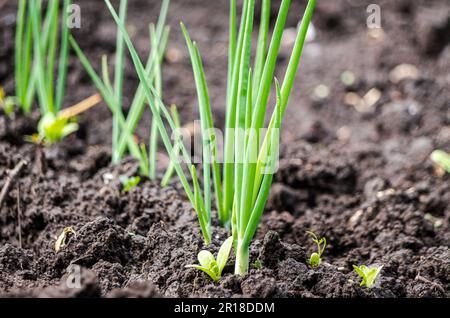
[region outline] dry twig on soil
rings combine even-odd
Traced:
[[[14,169],[10,171],[6,177],[6,180],[0,193],[0,209],[1,209],[6,196],[8,193],[12,185],[14,180],[26,165],[28,164],[26,160],[22,159],[15,167]]]

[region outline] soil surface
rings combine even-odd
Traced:
[[[129,158],[117,166],[110,166],[111,117],[106,105],[101,105],[81,116],[79,132],[54,147],[42,150],[23,141],[23,136],[33,134],[38,118],[37,112],[28,117],[17,112],[11,119],[0,113],[0,190],[6,184],[8,174],[22,159],[28,163],[14,180],[0,211],[0,295],[6,297],[392,297],[450,297],[450,178],[434,167],[428,156],[436,148],[450,151],[450,5],[448,0],[380,0],[383,32],[366,27],[368,1],[319,1],[314,18],[315,33],[305,48],[299,78],[292,96],[285,123],[280,166],[257,237],[251,247],[251,273],[245,277],[233,276],[233,259],[225,269],[223,278],[216,284],[195,269],[185,269],[185,265],[196,263],[196,255],[204,247],[195,213],[175,182],[167,189],[146,180],[127,194],[122,193],[117,176],[137,174],[138,164]],[[184,125],[198,118],[195,89],[188,55],[178,25],[179,20],[185,21],[203,54],[217,125],[223,122],[225,98],[228,12],[227,1],[173,0],[169,17],[172,33],[164,68],[164,100],[179,105]],[[76,0],[82,10],[82,28],[73,33],[92,61],[99,61],[102,54],[114,55],[115,26],[102,1]],[[11,96],[14,91],[14,36],[16,3],[0,0],[0,83]],[[157,17],[159,1],[137,0],[130,3],[129,27],[141,54],[148,51],[147,24]],[[94,87],[76,58],[71,57],[66,102],[70,106],[96,92]],[[292,34],[303,11],[302,1],[294,1],[281,51],[278,75],[282,79],[290,51]],[[384,265],[376,287],[371,290],[359,287],[360,280],[352,269],[352,265]],[[321,267],[312,270],[307,260],[315,248],[306,230],[312,230],[329,241]],[[77,232],[59,253],[54,252],[55,238],[69,225]],[[131,98],[138,81],[129,59],[126,68],[126,97]],[[363,96],[369,92],[367,100],[380,93],[370,105],[348,106],[349,92]],[[416,68],[410,78],[398,79],[392,71],[400,64],[412,64]],[[213,243],[208,249],[215,253],[229,233],[215,226]],[[138,135],[146,139],[151,116],[146,112]],[[343,71],[352,71],[357,80],[347,87],[340,78]],[[79,269],[81,285],[73,289],[73,275]],[[317,96],[317,85],[328,86],[329,94]]]

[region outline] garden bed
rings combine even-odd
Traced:
[[[214,283],[202,273],[184,266],[196,263],[197,253],[204,248],[197,217],[175,179],[169,189],[145,180],[128,194],[121,193],[118,177],[124,174],[132,176],[138,173],[139,164],[128,158],[118,166],[110,166],[110,146],[111,122],[108,109],[102,104],[80,117],[80,131],[58,144],[43,150],[23,141],[23,136],[35,133],[38,114],[26,117],[17,111],[11,119],[0,113],[0,189],[5,185],[7,175],[23,158],[27,163],[14,180],[0,211],[0,296],[95,297],[160,297],[450,297],[450,176],[439,173],[428,157],[435,148],[450,150],[450,38],[450,7],[447,0],[419,1],[381,1],[384,34],[370,37],[365,23],[367,2],[338,0],[319,2],[314,18],[317,35],[305,48],[300,79],[292,96],[285,125],[279,170],[256,239],[251,246],[251,273],[244,277],[233,276],[233,261],[227,266],[219,283]],[[197,118],[195,90],[189,58],[177,23],[181,18],[190,28],[206,56],[205,65],[214,109],[223,119],[226,83],[227,1],[174,1],[168,17],[173,30],[164,67],[165,101],[178,104],[184,124]],[[82,10],[82,28],[73,34],[92,60],[115,50],[115,25],[109,14],[99,16],[98,12],[105,12],[103,1],[79,0]],[[15,4],[0,1],[0,82],[9,93],[13,91]],[[156,17],[158,1],[131,1],[130,18],[139,52],[143,53],[149,12]],[[79,62],[72,56],[70,63],[66,104],[72,104],[96,92]],[[371,290],[359,287],[359,279],[351,265],[384,265],[377,286]],[[308,257],[314,250],[314,244],[306,234],[309,229],[327,238],[329,244],[320,267],[313,269],[308,265]],[[382,94],[379,100],[364,112],[345,103],[345,95],[351,91],[363,96],[374,87]],[[391,73],[399,64],[414,64],[419,72],[412,78],[395,81]],[[73,227],[77,234],[58,254],[54,250],[55,239],[65,227]],[[67,288],[67,268],[73,264],[81,266],[82,287]],[[138,83],[132,63],[127,61],[125,97]],[[208,249],[215,252],[227,236],[226,230],[213,226],[213,244]],[[357,82],[347,88],[340,79],[346,69],[354,73]],[[329,88],[329,96],[318,98],[316,87],[321,84]],[[281,47],[281,58],[287,63],[289,49]],[[288,27],[296,27],[295,15],[291,15]],[[148,127],[142,126],[137,133],[147,136]],[[151,123],[151,115],[146,113],[143,122]],[[296,3],[291,12],[303,12]]]

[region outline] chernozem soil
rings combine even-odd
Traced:
[[[251,247],[251,271],[247,277],[234,277],[232,258],[221,281],[215,284],[202,273],[183,267],[195,263],[197,253],[204,248],[196,216],[175,180],[172,187],[163,189],[156,183],[145,180],[128,194],[122,194],[117,178],[120,174],[136,175],[137,163],[129,159],[117,166],[110,166],[110,114],[104,104],[81,116],[81,130],[60,144],[42,151],[23,141],[23,136],[34,133],[38,114],[27,117],[17,112],[12,119],[0,114],[0,190],[5,185],[9,171],[23,159],[29,163],[14,180],[0,211],[0,295],[7,297],[161,297],[450,297],[450,199],[449,176],[439,172],[428,159],[432,150],[438,148],[450,151],[450,5],[447,0],[395,1],[377,1],[381,8],[383,33],[369,34],[366,24],[368,1],[319,1],[314,17],[315,37],[306,45],[299,78],[291,100],[285,123],[280,167],[257,237]],[[218,126],[224,117],[227,33],[227,1],[173,0],[168,21],[174,27],[164,67],[165,101],[179,105],[185,125],[197,118],[196,96],[189,60],[178,24],[179,19],[185,21],[205,56],[205,65]],[[102,1],[78,0],[82,10],[82,28],[73,33],[92,61],[99,61],[101,54],[114,54],[115,26]],[[16,4],[12,1],[0,1],[0,83],[13,95],[13,46]],[[135,0],[130,3],[129,28],[142,55],[147,51],[147,23],[156,19],[159,1]],[[66,105],[74,104],[96,91],[77,59],[71,57]],[[369,290],[359,287],[359,279],[352,269],[353,264],[384,265],[376,288]],[[305,233],[308,229],[327,238],[329,243],[320,268],[312,269],[307,263],[308,256],[314,251],[314,245]],[[373,88],[382,92],[379,101],[363,112],[344,102],[345,94],[352,91],[362,96]],[[388,75],[396,66],[405,63],[414,64],[419,71],[414,78],[393,82]],[[77,233],[59,253],[54,252],[55,238],[70,225]],[[282,77],[289,56],[290,40],[288,35],[283,42],[277,76]],[[138,81],[129,60],[126,71],[126,95],[129,99]],[[81,266],[81,288],[70,288],[70,270],[72,264]],[[291,34],[304,10],[295,0],[288,23]],[[215,253],[228,234],[222,229],[214,227],[214,242],[208,249]],[[345,69],[355,73],[356,81],[350,88],[343,84],[339,76]],[[329,96],[321,99],[314,96],[314,88],[320,83],[330,88]],[[147,112],[137,134],[146,139],[151,116]]]

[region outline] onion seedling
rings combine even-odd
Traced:
[[[204,250],[198,254],[198,258],[200,265],[187,265],[186,268],[194,268],[204,272],[212,278],[216,283],[222,276],[222,272],[228,261],[229,257],[233,244],[233,237],[230,237],[224,242],[219,251],[217,257],[217,261],[214,257],[213,254],[208,251]]]
[[[358,267],[354,265],[353,264],[353,268],[362,279],[361,283],[360,284],[361,287],[365,286],[370,289],[374,287],[376,283],[377,278],[383,267],[384,266],[376,267],[377,266],[368,267],[364,265],[362,265]]]
[[[170,160],[170,163],[168,168],[161,182],[161,186],[163,187],[167,187],[172,177],[175,173],[175,166],[172,160]],[[170,110],[174,125],[175,129],[177,130],[181,129],[181,123],[179,114],[176,105],[172,105]]]
[[[320,266],[322,260],[321,258],[325,249],[327,245],[327,242],[325,236],[320,239],[318,239],[317,235],[310,231],[305,232],[310,236],[317,247],[317,252],[312,253],[312,254],[309,261],[310,266],[314,268]]]
[[[125,48],[122,32],[117,31],[115,68],[114,73],[114,83],[112,83],[109,74],[107,57],[103,56],[101,64],[101,74],[97,74],[89,61],[72,36],[69,40],[81,62],[106,102],[113,115],[112,150],[112,162],[116,163],[122,160],[127,150],[140,162],[141,173],[151,179],[156,179],[156,159],[158,140],[158,132],[156,124],[152,124],[149,152],[143,151],[147,147],[138,144],[133,135],[143,114],[146,102],[143,84],[139,85],[134,95],[127,118],[123,112],[123,91]],[[150,24],[150,35],[151,47],[145,69],[146,80],[157,89],[159,96],[162,92],[161,66],[165,52],[170,31],[165,24],[170,0],[164,0],[157,25]],[[120,22],[126,24],[128,0],[120,0],[119,16]]]
[[[72,0],[48,0],[45,10],[43,0],[28,1],[24,0],[19,0],[16,34],[15,63],[15,74],[16,96],[15,101],[24,113],[29,113],[37,96],[41,117],[38,127],[38,134],[30,138],[34,142],[50,145],[61,140],[78,129],[74,118],[60,115],[64,98],[68,68],[69,50],[68,44],[70,32],[68,24],[69,7]]]
[[[195,166],[190,166],[191,177],[193,181],[193,191],[177,158],[180,153],[188,165],[191,161],[183,144],[177,141],[174,147],[161,117],[162,113],[173,131],[175,126],[171,117],[161,100],[157,92],[147,80],[145,70],[122,21],[108,0],[104,0],[123,34],[151,109],[158,126],[163,142],[175,165],[175,169],[187,195],[197,213],[206,245],[211,242],[211,191],[214,187],[217,210],[221,224],[232,228],[236,258],[235,274],[246,275],[249,267],[249,246],[255,234],[269,194],[278,157],[279,131],[293,86],[316,1],[309,0],[282,85],[273,79],[282,37],[291,0],[283,0],[279,12],[271,42],[267,51],[270,13],[270,0],[263,0],[263,11],[254,72],[250,70],[251,43],[255,12],[255,0],[244,0],[242,20],[238,39],[236,37],[236,25],[237,5],[236,0],[231,0],[229,70],[227,102],[225,148],[223,183],[218,160],[217,137],[214,132],[208,88],[198,46],[191,40],[185,25],[181,25],[188,47],[193,67],[199,102],[203,142],[203,191],[201,191]],[[269,96],[273,80],[275,83],[277,102],[265,135],[261,134],[268,109]]]
[[[112,5],[109,0],[104,0],[122,34],[129,50],[141,84],[144,90],[145,96],[152,112],[154,120],[156,124],[165,147],[171,158],[172,163],[189,200],[198,213],[199,220],[206,245],[209,245],[211,241],[211,229],[210,231],[211,217],[207,212],[200,194],[198,180],[196,174],[195,167],[191,165],[191,160],[182,142],[178,138],[174,147],[172,143],[165,125],[163,121],[162,116],[166,119],[169,124],[172,131],[176,131],[177,127],[174,119],[164,105],[155,88],[149,83],[146,69],[141,61],[123,22]],[[178,158],[180,152],[184,159],[189,166],[195,190],[193,192]]]
[[[68,10],[71,0],[63,0],[61,8],[59,0],[49,0],[43,16],[43,0],[30,1],[19,0],[16,34],[15,61],[15,71],[16,101],[25,113],[30,113],[36,93],[42,117],[48,113],[56,114],[61,110],[65,91],[68,63],[68,40],[70,31],[67,24]],[[60,38],[59,51],[59,61],[57,66],[58,39]],[[58,21],[61,15],[62,20]]]
[[[279,131],[288,103],[296,75],[307,33],[315,6],[316,0],[309,1],[300,27],[282,87],[275,79],[277,103],[265,136],[261,134],[267,114],[269,97],[286,20],[291,0],[282,0],[269,48],[267,49],[269,34],[271,4],[269,0],[263,0],[259,35],[253,72],[251,66],[252,38],[255,14],[255,0],[244,0],[242,7],[242,15],[239,33],[236,29],[237,4],[235,0],[231,0],[228,80],[223,176],[220,175],[217,162],[217,143],[215,134],[210,132],[213,126],[208,89],[198,46],[191,39],[186,28],[182,26],[190,54],[197,86],[204,143],[204,158],[212,158],[210,168],[204,159],[203,172],[205,193],[209,194],[209,179],[212,172],[216,197],[216,205],[221,223],[225,226],[231,225],[235,244],[236,263],[235,274],[244,275],[248,272],[249,262],[249,245],[255,234],[269,194],[278,157]],[[206,194],[205,202],[210,199]]]
[[[448,173],[450,173],[450,154],[444,151],[440,150],[435,150],[431,155],[431,160],[437,165],[441,168]]]

